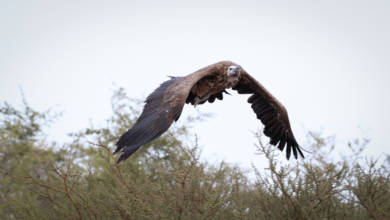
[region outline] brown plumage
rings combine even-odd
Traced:
[[[291,129],[287,112],[284,106],[257,81],[238,65],[229,61],[223,61],[208,66],[184,77],[173,77],[159,86],[156,90],[147,97],[143,111],[136,123],[132,128],[122,135],[117,143],[117,148],[114,153],[123,152],[117,161],[119,162],[126,159],[141,146],[148,143],[162,135],[170,126],[173,122],[178,120],[180,116],[185,103],[190,103],[193,105],[203,104],[207,101],[213,103],[216,99],[223,100],[223,93],[227,93],[225,90],[231,88],[241,94],[253,94],[248,98],[248,102],[257,116],[264,125],[264,134],[270,138],[270,144],[278,147],[282,151],[286,146],[286,155],[289,160],[292,151],[296,159],[299,154],[304,157]]]

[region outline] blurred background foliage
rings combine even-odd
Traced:
[[[334,139],[330,137],[323,137],[319,134],[309,133],[312,154],[306,153],[306,159],[284,165],[278,162],[273,147],[266,144],[259,131],[257,149],[269,163],[266,169],[253,168],[256,177],[250,179],[247,172],[236,166],[223,162],[212,164],[200,160],[199,150],[196,141],[190,141],[187,134],[188,124],[200,118],[191,118],[182,126],[174,126],[166,134],[139,150],[129,159],[119,165],[115,163],[117,157],[112,155],[114,144],[121,133],[132,126],[139,114],[142,103],[129,98],[122,89],[117,89],[112,96],[112,106],[113,114],[106,122],[105,126],[98,128],[91,127],[69,135],[73,138],[71,143],[60,144],[55,142],[48,142],[43,130],[59,116],[51,111],[43,112],[34,111],[25,101],[22,109],[17,109],[6,103],[0,105],[0,219],[355,219],[390,219],[390,158],[387,154],[377,158],[364,157],[363,152],[368,141],[359,139],[348,144],[350,152],[334,158]]]

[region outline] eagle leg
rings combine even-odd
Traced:
[[[201,97],[196,96],[194,99],[194,106],[197,106],[198,104],[202,104],[202,102],[207,101],[212,94],[211,93],[207,93],[207,94]]]

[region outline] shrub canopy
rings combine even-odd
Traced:
[[[355,219],[390,219],[390,186],[389,157],[375,160],[361,157],[367,141],[355,141],[348,144],[352,152],[339,160],[331,159],[334,143],[332,138],[326,138],[310,133],[312,154],[308,154],[305,160],[282,165],[276,162],[275,151],[259,137],[258,150],[268,161],[268,168],[260,170],[254,167],[255,178],[249,179],[247,173],[238,167],[223,162],[212,165],[200,160],[197,144],[187,138],[187,126],[171,128],[165,135],[140,149],[127,161],[117,165],[112,154],[117,137],[133,124],[139,113],[140,103],[127,97],[123,89],[117,89],[112,98],[113,115],[107,121],[105,126],[98,128],[91,127],[71,134],[72,141],[62,145],[48,142],[42,128],[51,124],[55,118],[51,112],[39,112],[34,110],[25,102],[21,111],[6,103],[0,105],[0,219]]]

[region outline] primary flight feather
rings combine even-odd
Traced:
[[[278,147],[282,151],[286,146],[286,156],[289,160],[292,151],[295,158],[298,158],[298,152],[303,158],[304,156],[293,134],[285,107],[256,80],[251,76],[240,66],[230,61],[223,61],[207,66],[193,73],[183,77],[171,77],[171,79],[163,83],[153,92],[147,97],[143,111],[133,127],[123,134],[116,143],[117,147],[114,153],[121,152],[118,162],[126,159],[143,145],[148,143],[162,135],[170,127],[173,122],[178,120],[181,114],[184,104],[198,105],[207,102],[213,103],[216,99],[222,100],[226,89],[230,88],[237,91],[240,94],[253,94],[247,99],[251,106],[257,117],[264,125],[264,134],[270,138],[270,144]]]

